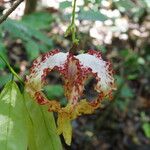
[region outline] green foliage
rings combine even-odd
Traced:
[[[115,76],[117,84],[117,87],[119,91],[118,95],[115,100],[115,106],[116,106],[122,111],[123,111],[127,108],[131,98],[133,98],[134,94],[132,90],[121,76]]]
[[[79,12],[78,19],[81,20],[86,20],[95,21],[99,20],[100,21],[104,21],[108,19],[109,18],[98,11],[90,10],[87,11],[81,10],[81,12]]]
[[[142,128],[146,137],[149,138],[150,138],[150,122],[148,122],[148,118],[144,112],[141,112],[141,119],[143,123],[142,124]]]
[[[135,4],[130,0],[122,0],[116,1],[114,0],[114,1],[116,5],[119,10],[125,12],[123,11],[128,11],[135,7]]]
[[[10,36],[16,39],[18,38],[21,39],[24,44],[25,47],[30,61],[37,57],[39,53],[43,51],[41,48],[45,47],[48,51],[51,47],[52,49],[53,44],[52,40],[49,38],[43,33],[35,29],[32,25],[28,25],[27,22],[25,23],[21,21],[10,20],[10,19],[3,23],[2,28],[5,30],[3,31],[8,31],[10,34]]]
[[[1,40],[0,43],[0,55],[7,60],[8,60],[7,54],[7,50],[6,50],[5,46]],[[6,64],[0,59],[0,70],[5,68]]]
[[[92,4],[94,4],[91,10],[86,10],[85,12],[84,8],[84,4],[85,6],[88,5],[90,3],[92,3],[92,1],[88,1],[84,0],[84,3],[82,7],[80,5],[80,10],[82,10],[78,12],[78,19],[81,20],[98,21],[96,20],[103,21],[104,21],[108,19],[108,17],[101,13],[97,8],[98,5],[97,4],[101,3],[101,0],[98,0],[94,3]],[[59,4],[59,8],[63,11],[65,9],[69,7],[71,7],[71,2],[67,1],[64,1]],[[67,15],[64,16],[62,17],[68,20],[71,16],[70,14],[65,14]]]
[[[120,92],[121,96],[121,97],[126,98],[132,98],[133,97],[133,93],[131,88],[126,84],[125,83],[121,90],[121,94]]]
[[[59,3],[59,7],[60,9],[64,9],[71,6],[71,2],[67,1],[64,1]]]
[[[54,99],[59,100],[59,101],[61,104],[61,106],[66,106],[67,102],[67,101],[64,95],[64,89],[62,85],[48,85],[44,87],[44,93],[46,94],[49,99]]]
[[[128,106],[131,99],[131,97],[132,99],[134,95],[132,89],[126,84],[122,86],[124,87],[121,88],[120,94],[119,92],[119,97],[117,98],[115,103],[118,108],[122,111],[124,111]]]
[[[24,107],[23,98],[17,86],[14,82],[11,81],[6,84],[1,94],[0,95],[0,146],[2,150],[27,150],[27,131],[26,124]]]
[[[26,48],[28,58],[31,60],[32,60],[38,57],[40,53],[39,48],[39,47],[36,42],[32,41],[28,41],[24,43]]]
[[[11,80],[12,76],[10,73],[9,74],[1,75],[0,76],[0,88],[5,85],[5,84]]]
[[[135,21],[138,21],[146,11],[150,12],[149,11],[150,5],[149,0],[139,0],[137,1],[139,2],[135,3],[131,0],[113,0],[112,2],[114,7],[115,7],[121,12],[129,15],[132,16]],[[96,1],[90,0],[84,0],[83,6],[80,6],[80,10],[78,14],[78,19],[81,20],[86,20],[95,21],[99,20],[100,21],[104,21],[112,18],[109,18],[105,15],[100,12],[99,8],[101,5],[101,1],[103,0],[94,0]],[[67,9],[65,8],[71,7],[71,2],[67,1],[64,1],[59,4],[59,8],[62,10]],[[68,14],[64,16],[66,17],[64,18],[68,19],[72,16],[69,14]],[[84,8],[85,6],[88,7],[89,7],[90,4],[90,10],[86,10],[85,12]]]
[[[54,20],[51,14],[50,16],[50,13],[44,12],[43,12],[37,12],[33,13],[29,15],[23,16],[21,23],[22,21],[25,25],[30,26],[30,27],[38,30],[43,29],[47,29],[49,28],[51,24]]]
[[[124,84],[120,91],[119,96],[116,100],[115,105],[116,103],[116,105],[121,111],[125,111],[125,110],[128,106],[130,101],[133,97],[134,95],[132,90],[128,85],[124,83]]]
[[[59,137],[56,132],[56,127],[55,122],[53,116],[53,114],[47,111],[49,109],[44,106],[41,106],[31,99],[29,95],[25,92],[24,95],[25,102],[27,107],[28,116],[27,117],[28,126],[29,144],[29,150],[60,150],[62,149]]]
[[[125,13],[131,12],[130,13],[129,15],[134,17],[132,18],[136,21],[138,21],[141,16],[142,18],[142,14],[143,15],[145,11],[149,11],[150,3],[150,2],[147,1],[149,0],[138,0],[138,2],[136,4],[130,0],[118,0],[120,1],[113,0],[114,4],[119,11]]]
[[[47,94],[48,98],[53,99],[58,98],[62,96],[63,96],[64,92],[64,90],[62,86],[60,85],[54,85],[50,86],[52,85],[48,85],[44,87],[44,89],[46,93],[46,96]]]
[[[150,123],[146,122],[147,123],[143,123],[142,128],[146,137],[149,138],[150,138]]]
[[[3,90],[0,95],[0,146],[2,150],[28,150],[26,149],[33,150],[61,150],[62,148],[61,143],[59,137],[56,132],[56,127],[55,122],[53,116],[53,114],[47,111],[49,109],[44,106],[39,105],[29,97],[29,95],[25,92],[23,96],[20,92],[20,91],[15,82],[11,81],[6,84]]]

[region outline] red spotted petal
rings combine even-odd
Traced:
[[[45,78],[49,72],[55,68],[57,68],[59,70],[63,70],[64,68],[64,64],[66,63],[67,59],[67,57],[68,53],[64,53],[57,51],[59,50],[53,50],[55,51],[51,51],[43,55],[36,59],[33,63],[33,65],[30,71],[30,75],[26,77],[26,88],[27,86],[26,90],[30,92],[28,93],[31,93],[31,95],[34,95],[35,92],[40,91],[42,90],[43,84],[45,80]]]
[[[85,54],[81,54],[75,57],[79,60],[82,69],[86,71],[84,72],[89,74],[90,72],[94,75],[98,82],[95,88],[98,92],[105,94],[103,95],[108,95],[112,92],[111,91],[115,89],[115,87],[113,75],[113,70],[112,70],[110,62],[107,62],[102,59],[101,55],[102,54],[93,50],[90,50],[89,52]]]

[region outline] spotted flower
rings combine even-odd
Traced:
[[[82,114],[89,114],[93,113],[95,109],[99,108],[102,100],[106,97],[111,98],[111,94],[115,87],[112,68],[110,62],[104,61],[102,58],[101,53],[90,49],[87,53],[81,54],[76,56],[71,53],[64,53],[57,50],[53,50],[41,56],[34,61],[28,77],[27,75],[26,86],[26,90],[39,104],[43,105],[47,105],[49,111],[58,113],[58,117],[57,122],[58,128],[57,130],[58,134],[63,134],[65,141],[69,146],[71,142],[72,132],[71,121],[76,118]],[[53,100],[48,100],[42,91],[45,84],[45,78],[53,69],[59,72],[64,82],[64,92],[66,97],[68,101],[67,105],[65,107],[61,107],[59,101]],[[84,86],[87,79],[91,75],[95,78],[97,82],[96,81],[95,90],[99,93],[97,98],[89,102],[85,99],[81,99],[84,90]]]

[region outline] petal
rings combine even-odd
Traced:
[[[78,59],[77,59],[71,54],[69,54],[68,57],[65,67],[64,76],[64,81],[65,95],[67,98],[70,104],[76,105],[77,102],[83,91],[84,87],[84,77],[82,75],[82,70]]]
[[[33,65],[31,69],[31,73],[29,77],[31,80],[31,77],[34,81],[35,78],[41,81],[43,76],[46,76],[46,74],[43,74],[45,69],[47,69],[51,70],[55,67],[57,67],[61,69],[63,69],[65,62],[66,62],[68,53],[64,53],[57,51],[59,50],[54,50],[52,51],[51,51],[47,53],[36,59],[33,63]]]
[[[57,51],[59,50],[55,50],[50,52],[49,52],[36,59],[33,63],[33,65],[31,69],[30,74],[27,78],[26,85],[26,89],[32,96],[36,98],[39,104],[45,104],[46,102],[46,100],[44,102],[44,98],[46,99],[44,96],[40,91],[42,90],[44,84],[45,78],[50,71],[54,69],[60,71],[58,72],[62,75],[64,82],[65,96],[66,96],[70,104],[76,104],[84,88],[84,77],[82,76],[82,72],[81,67],[79,63],[79,60],[75,58],[72,54],[68,53],[64,53]],[[38,96],[35,97],[35,93],[38,93]],[[40,93],[42,94],[40,95],[39,93]]]
[[[115,89],[114,83],[113,72],[110,63],[103,60],[100,53],[93,50],[92,50],[88,52],[90,53],[85,54],[81,54],[75,57],[80,60],[80,64],[85,71],[85,72],[89,73],[91,72],[96,78],[98,82],[95,88],[98,92],[102,92],[104,95],[105,96],[110,94],[113,89]]]
[[[65,118],[61,115],[62,116],[58,115],[57,123],[58,127],[57,132],[59,135],[62,134],[64,138],[67,145],[70,145],[71,144],[72,136],[72,129],[71,120],[67,118]]]
[[[59,127],[57,128],[57,132],[59,135],[62,134],[64,138],[66,143],[69,145],[70,145],[72,138],[72,130],[71,121],[79,116],[83,114],[91,114],[95,111],[94,110],[100,107],[100,104],[96,106],[95,107],[90,105],[85,99],[82,100],[74,106],[69,104],[64,108],[61,108],[64,110],[58,113],[57,125]]]
[[[66,144],[70,145],[71,144],[72,136],[72,129],[71,122],[73,118],[72,119],[73,110],[71,105],[69,103],[65,108],[61,108],[64,110],[58,113],[57,125],[59,127],[57,128],[57,132],[59,135],[62,134],[65,140]]]
[[[90,105],[90,103],[85,100],[86,99],[84,99],[80,101],[76,107],[76,116],[78,116],[82,114],[91,114],[95,111],[94,110],[100,107],[100,103],[98,103],[98,105],[93,106],[95,105]]]
[[[67,57],[68,53],[64,53],[60,52],[57,50],[53,50],[43,55],[36,59],[33,63],[33,65],[30,71],[30,75],[28,77],[27,75],[26,86],[26,90],[32,95],[36,94],[34,93],[42,90],[42,88],[45,78],[50,71],[55,68],[59,69],[57,70],[62,70],[64,69],[64,65],[67,60]]]

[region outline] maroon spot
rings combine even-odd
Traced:
[[[36,92],[35,95],[36,101],[37,99],[38,104],[43,105],[49,102],[42,96],[40,92]]]

